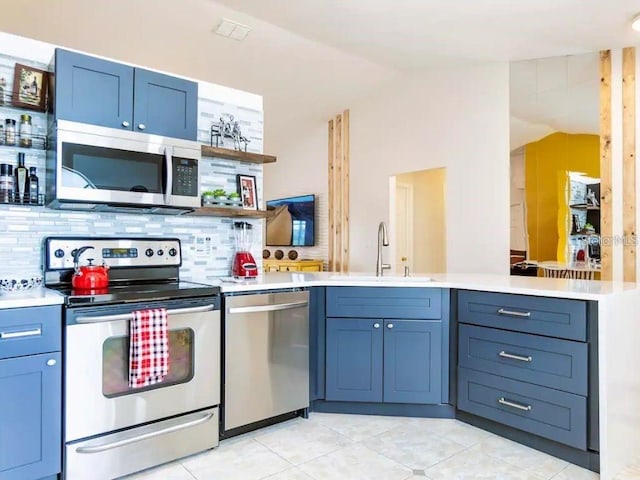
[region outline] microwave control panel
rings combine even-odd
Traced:
[[[195,159],[187,159],[173,156],[172,189],[172,195],[183,196],[198,197],[198,161]]]

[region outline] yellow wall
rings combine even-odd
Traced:
[[[567,234],[570,230],[571,215],[568,207],[569,191],[569,181],[568,172],[583,172],[586,176],[600,178],[599,139],[598,135],[555,133],[525,146],[525,182],[527,209],[527,223],[529,238],[529,258],[538,261],[556,261],[565,262],[565,246],[567,242]]]

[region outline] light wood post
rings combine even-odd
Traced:
[[[329,256],[328,267],[329,271],[346,272],[349,267],[349,159],[350,155],[349,128],[349,111],[347,110],[330,120],[328,126],[328,153],[329,183],[328,187],[329,199]]]
[[[635,122],[636,114],[636,103],[635,99],[636,91],[635,85],[636,51],[634,47],[623,48],[623,69],[622,82],[623,120],[622,124],[623,146],[623,234],[624,238],[623,255],[623,281],[636,282],[636,248],[635,244],[636,232],[636,160],[635,156],[636,142]]]
[[[611,50],[600,51],[600,161],[601,195],[601,261],[602,267],[601,280],[611,280],[613,268],[612,259],[613,248],[612,201],[612,168],[611,143]]]

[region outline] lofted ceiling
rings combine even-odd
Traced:
[[[630,29],[631,18],[640,11],[640,3],[632,0],[294,0],[216,0],[221,3],[316,41],[377,63],[400,69],[419,69],[453,61],[507,61],[591,52],[603,49],[638,44],[640,36]]]
[[[28,9],[20,2],[6,2],[0,16],[0,30],[25,36],[161,70],[257,93],[264,96],[266,137],[265,148],[275,153],[312,122],[324,121],[404,72],[452,64],[493,61],[507,61],[581,53],[640,43],[640,35],[629,30],[629,19],[640,10],[640,4],[627,0],[209,0],[32,0]],[[224,16],[252,28],[245,41],[238,42],[212,33]],[[533,117],[523,114],[519,120],[547,128],[546,122],[538,123],[542,115],[538,110]]]

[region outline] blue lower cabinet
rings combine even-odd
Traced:
[[[325,396],[326,400],[339,401],[381,402],[383,395],[382,375],[383,363],[383,321],[374,319],[340,318],[327,318],[326,325],[326,387]]]
[[[55,475],[61,471],[61,356],[59,352],[0,360],[0,480],[35,480]]]
[[[458,409],[546,438],[583,450],[587,449],[587,398],[582,396],[465,368],[458,368]]]
[[[412,403],[437,404],[441,402],[442,380],[442,322],[438,321],[406,320],[385,320],[384,325],[384,401],[392,403]]]

